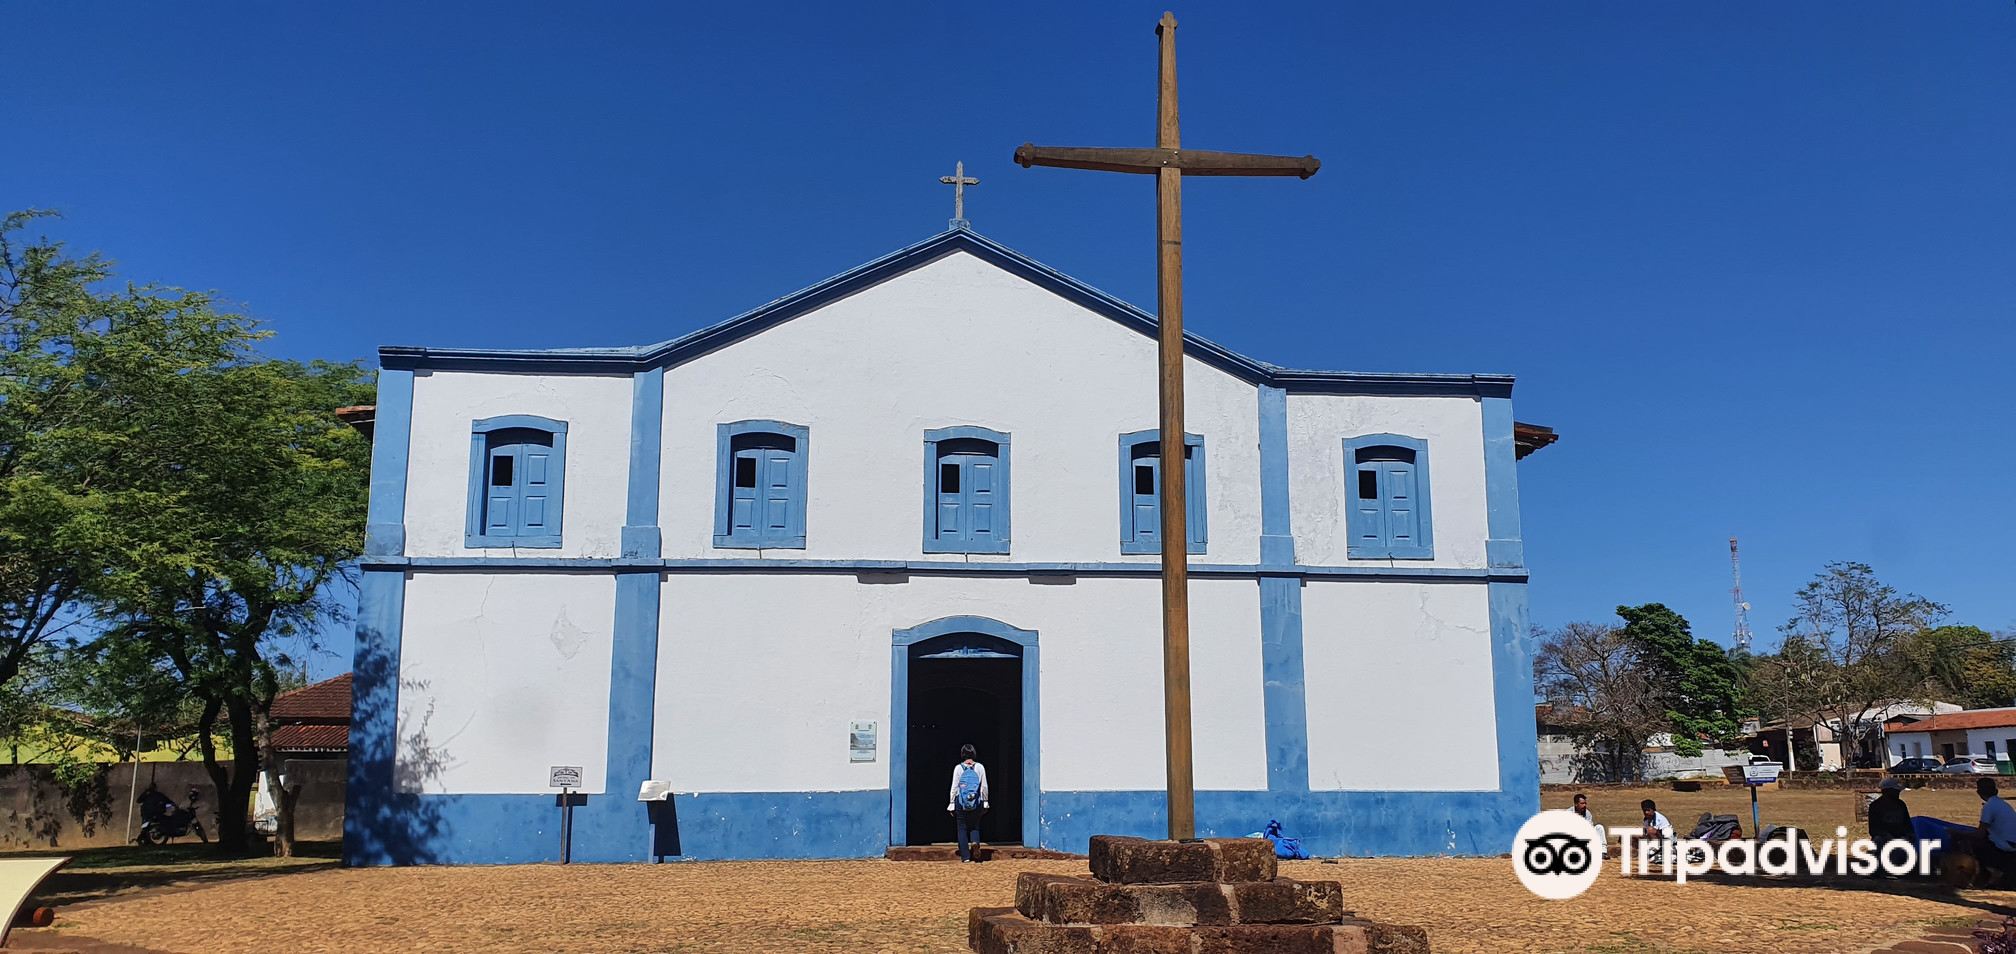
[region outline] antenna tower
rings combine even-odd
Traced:
[[[1734,627],[1733,640],[1737,651],[1747,653],[1751,647],[1752,635],[1747,616],[1750,606],[1744,599],[1742,591],[1740,557],[1737,538],[1733,536],[1729,539],[1733,583],[1732,594],[1734,606]]]

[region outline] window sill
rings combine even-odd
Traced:
[[[1153,541],[1140,542],[1130,541],[1122,541],[1120,553],[1130,555],[1154,555],[1162,553],[1162,548],[1159,542]],[[1205,554],[1208,541],[1201,543],[1191,543],[1187,548],[1187,553],[1193,555],[1200,555]]]
[[[806,549],[806,538],[802,536],[763,539],[754,537],[723,534],[715,534],[713,538],[713,546],[722,549]]]
[[[560,534],[515,537],[466,534],[464,547],[474,549],[556,549],[562,546]]]
[[[1399,547],[1395,548],[1347,546],[1347,558],[1352,559],[1433,560],[1434,555],[1431,547]]]
[[[998,555],[1006,555],[1011,552],[1009,540],[980,542],[934,539],[926,538],[921,549],[926,553]]]

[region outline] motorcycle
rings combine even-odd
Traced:
[[[179,807],[164,795],[152,789],[141,797],[142,822],[136,840],[140,845],[162,845],[173,839],[193,833],[200,842],[207,844],[208,840],[197,811],[199,793],[193,786],[189,791],[185,807]]]

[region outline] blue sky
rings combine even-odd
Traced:
[[[1559,428],[1563,442],[1520,465],[1535,623],[1604,617],[1618,602],[1666,601],[1720,640],[1731,629],[1727,537],[1741,535],[1754,629],[1768,646],[1797,586],[1832,558],[1869,561],[1887,581],[1952,604],[1956,618],[1994,628],[2014,627],[2011,358],[2016,319],[2016,6],[2003,0],[1915,4],[1826,2],[1230,4],[1179,6],[1185,143],[1193,147],[1319,155],[1316,179],[1197,181],[1185,193],[1189,327],[1264,361],[1339,369],[1515,372],[1518,417]],[[975,229],[1126,299],[1153,306],[1152,191],[1146,179],[1012,166],[1017,143],[1149,145],[1153,131],[1155,4],[920,5],[158,4],[134,2],[9,7],[0,206],[60,209],[47,234],[114,256],[129,278],[219,290],[271,324],[282,356],[369,359],[380,343],[541,347],[641,343],[690,331],[935,232],[949,215],[950,190],[935,181],[962,158],[983,183],[968,193]]]

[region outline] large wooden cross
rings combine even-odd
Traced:
[[[1156,175],[1158,204],[1159,431],[1161,452],[1160,523],[1167,779],[1169,838],[1186,841],[1195,837],[1187,588],[1187,551],[1182,309],[1181,304],[1181,184],[1184,174],[1210,176],[1296,176],[1304,180],[1317,173],[1320,163],[1314,156],[1292,157],[1184,150],[1180,149],[1175,48],[1176,19],[1166,11],[1156,29],[1160,39],[1160,80],[1156,148],[1046,147],[1024,144],[1015,151],[1014,160],[1023,167],[1044,166]]]

